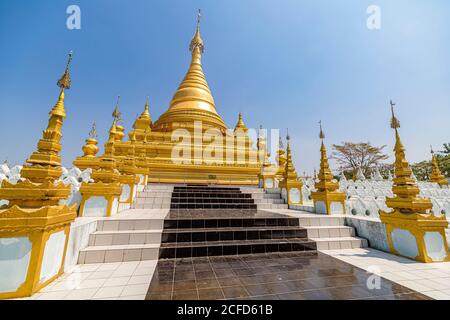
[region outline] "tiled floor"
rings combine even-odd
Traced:
[[[328,254],[340,260],[363,269],[379,274],[383,278],[389,280],[416,291],[435,299],[439,299],[450,300],[450,262],[440,263],[421,263],[370,248],[358,248],[360,249],[340,250],[335,250],[323,251]]]
[[[70,272],[64,275],[60,278],[29,299],[36,300],[137,300],[144,300],[152,277],[156,267],[157,261],[152,261],[113,263],[82,265],[78,265]]]
[[[324,254],[309,255],[294,253],[272,253],[264,254],[239,256],[190,258],[165,260],[160,260],[154,275],[146,299],[198,300],[215,299],[276,299],[290,300],[305,299],[427,299],[429,298],[388,280],[381,279],[379,288],[369,289],[367,284],[372,274]]]

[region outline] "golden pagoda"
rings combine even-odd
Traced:
[[[314,184],[317,191],[311,193],[311,197],[314,203],[316,213],[332,215],[330,214],[345,214],[345,203],[346,197],[345,193],[338,191],[339,187],[339,183],[337,181],[333,181],[333,176],[329,166],[326,149],[324,142],[325,136],[322,128],[322,124],[320,120],[320,132],[319,137],[321,140],[321,153],[320,170],[318,176],[319,181]]]
[[[260,159],[263,159],[262,164],[261,171],[259,177],[259,187],[266,189],[276,188],[275,181],[275,177],[279,169],[279,168],[271,164],[269,160],[270,155],[267,150],[266,138],[261,127],[257,142],[257,146],[260,153]],[[285,167],[282,171],[284,172]]]
[[[395,131],[396,141],[394,151],[395,151],[394,176],[392,189],[394,197],[385,199],[387,207],[392,208],[392,212],[387,212],[380,210],[380,220],[385,223],[389,246],[392,253],[403,256],[423,262],[450,261],[445,231],[448,225],[445,215],[436,216],[431,212],[432,206],[430,199],[426,198],[420,198],[418,195],[420,191],[416,182],[412,177],[412,171],[405,155],[405,149],[401,141],[398,130],[401,124],[394,114],[394,108],[395,104],[391,102],[391,109],[392,115],[391,126]]]
[[[89,183],[83,182],[80,188],[80,192],[82,197],[79,212],[79,216],[94,216],[107,217],[117,214],[119,207],[119,199],[122,193],[122,186],[120,182],[120,173],[117,169],[117,162],[114,156],[115,141],[117,137],[117,121],[120,117],[116,108],[115,113],[113,113],[114,118],[113,123],[109,131],[109,136],[108,140],[104,146],[104,155],[98,157],[92,172],[91,177],[94,181]]]
[[[431,149],[432,158],[431,162],[432,172],[431,171],[430,181],[438,184],[442,187],[443,186],[448,186],[448,181],[446,177],[441,173],[438,163],[437,158],[434,152],[432,146]]]
[[[200,183],[223,184],[257,185],[263,159],[259,159],[257,150],[252,147],[252,142],[248,137],[246,128],[241,115],[234,131],[227,128],[223,120],[217,111],[213,97],[202,68],[202,56],[204,52],[204,43],[200,34],[200,12],[197,21],[196,31],[190,45],[191,62],[186,75],[174,95],[167,111],[162,114],[153,124],[150,116],[148,102],[146,103],[144,112],[135,120],[132,131],[128,133],[129,141],[124,141],[119,137],[114,144],[114,156],[117,161],[133,153],[130,149],[134,149],[136,172],[141,175],[141,181],[152,183]],[[122,136],[123,130],[117,126],[118,135]]]
[[[298,178],[298,176],[292,161],[292,157],[290,143],[290,137],[288,133],[287,138],[287,149],[286,153],[287,155],[285,167],[283,177],[279,184],[279,189],[280,187],[283,199],[285,199],[288,205],[293,204],[303,204],[302,188],[303,184]]]
[[[279,148],[277,154],[276,160],[278,165],[278,169],[275,176],[275,185],[278,186],[278,184],[283,178],[286,162],[286,153],[283,142],[281,136],[279,138]]]
[[[89,168],[94,169],[98,168],[99,160],[96,156],[99,150],[98,146],[96,126],[96,123],[94,122],[91,129],[89,133],[89,137],[85,140],[85,144],[82,148],[83,156],[77,157],[73,162],[74,165],[80,169],[84,170]]]
[[[69,68],[72,58],[71,52],[64,73],[57,83],[61,89],[57,103],[50,112],[50,116],[47,127],[37,145],[37,149],[26,162],[21,172],[22,180],[14,184],[6,180],[2,182],[0,190],[0,199],[9,200],[8,204],[0,209],[0,252],[2,252],[2,279],[0,289],[0,299],[30,296],[50,283],[63,273],[64,260],[70,231],[70,225],[76,216],[76,205],[70,207],[59,202],[68,198],[70,194],[70,187],[59,181],[62,171],[60,160],[60,152],[62,148],[60,141],[62,136],[61,129],[66,116],[64,102],[65,90],[70,88],[71,84],[69,73]]]

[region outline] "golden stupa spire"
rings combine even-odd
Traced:
[[[147,119],[150,120],[151,123],[151,118],[149,110],[149,96],[147,96],[144,111],[141,115],[142,120],[143,119]]]
[[[204,44],[200,34],[201,11],[199,8],[197,18],[197,25],[196,32],[192,40],[191,41],[190,46],[189,48],[191,52],[194,52],[197,47],[202,54],[204,51]]]
[[[60,153],[62,146],[60,141],[62,136],[61,130],[65,116],[64,103],[64,90],[70,88],[69,66],[72,58],[72,54],[70,51],[65,72],[61,79],[57,83],[61,90],[58,102],[53,108],[50,114],[47,127],[37,145],[37,150],[29,158],[24,165],[21,174],[23,180],[15,184],[9,182],[4,180],[0,189],[0,198],[9,201],[8,207],[16,206],[27,208],[39,208],[43,206],[57,206],[62,199],[67,199],[70,194],[70,187],[57,182],[62,173]]]
[[[420,191],[416,182],[412,177],[412,171],[405,155],[405,149],[401,141],[398,130],[400,127],[400,121],[395,117],[394,108],[395,104],[391,101],[391,110],[392,114],[391,123],[391,128],[395,130],[396,140],[394,149],[395,155],[394,171],[395,175],[393,181],[393,186],[392,190],[394,194],[394,198],[387,198],[386,202],[387,206],[395,210],[397,210],[403,213],[426,213],[426,211],[432,208],[431,200],[418,197]]]
[[[431,171],[430,181],[438,184],[441,186],[446,186],[449,184],[448,181],[445,176],[441,173],[437,159],[432,147],[431,145],[431,150],[432,158],[431,162],[432,172]]]
[[[33,182],[53,181],[59,178],[61,174],[61,161],[59,153],[61,149],[61,145],[60,141],[62,136],[61,130],[64,118],[66,117],[64,101],[64,93],[65,89],[70,89],[71,83],[69,72],[69,67],[72,60],[72,51],[70,51],[68,55],[68,59],[63,76],[58,80],[57,84],[61,89],[61,91],[57,102],[50,112],[50,116],[46,130],[43,131],[43,136],[37,146],[37,151],[33,153],[27,161],[21,173],[22,177]]]
[[[190,66],[186,75],[173,97],[168,110],[155,123],[153,130],[160,131],[172,130],[181,127],[192,128],[195,121],[201,121],[204,129],[217,128],[223,132],[225,132],[227,128],[222,118],[218,115],[213,97],[202,68],[201,58],[204,51],[204,44],[200,34],[200,11],[198,12],[196,32],[190,44],[189,48],[192,54]]]
[[[338,182],[333,180],[333,176],[329,165],[326,148],[324,143],[325,135],[322,126],[322,122],[319,121],[320,130],[319,137],[321,140],[321,146],[320,150],[321,154],[320,163],[320,169],[318,175],[314,168],[315,191],[311,193],[311,197],[314,203],[316,213],[323,213],[327,214],[340,213],[345,213],[345,203],[346,195],[342,192],[338,191],[339,186]]]
[[[120,97],[121,99],[120,94],[117,99],[117,102],[114,110],[112,114],[113,118],[118,122],[122,120],[122,115],[120,111],[119,113],[119,109]]]
[[[322,123],[323,122],[319,121],[320,129],[319,137],[321,140],[321,146],[320,150],[321,154],[320,164],[320,168],[318,176],[319,181],[315,185],[318,192],[323,192],[325,191],[332,192],[338,189],[339,186],[338,183],[333,181],[333,176],[329,166],[329,161],[328,161],[326,148],[324,143],[325,135],[322,128]]]
[[[72,51],[70,51],[68,55],[68,60],[67,62],[65,71],[61,78],[57,81],[57,85],[61,88],[60,94],[57,102],[53,108],[50,113],[50,115],[60,116],[63,118],[67,117],[66,116],[65,112],[64,99],[65,96],[64,91],[66,89],[70,89],[71,85],[71,81],[69,73],[69,67],[72,60]]]
[[[240,112],[239,114],[238,121],[235,127],[234,131],[241,130],[246,133],[248,130],[248,129],[245,124],[243,120],[242,113]]]
[[[149,99],[148,95],[146,101],[145,105],[144,110],[136,119],[133,125],[133,130],[129,132],[128,136],[129,134],[130,141],[142,141],[144,140],[144,136],[146,131],[151,131],[152,123],[152,121],[149,110]]]
[[[290,138],[288,130],[287,132],[286,140],[287,142],[286,159],[284,177],[286,180],[291,179],[296,179],[298,175],[297,174],[294,166],[292,160],[292,155],[290,143]]]

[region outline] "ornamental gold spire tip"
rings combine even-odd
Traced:
[[[71,85],[71,81],[69,71],[69,67],[72,60],[73,52],[74,51],[70,51],[68,55],[68,60],[67,62],[65,71],[62,77],[58,80],[57,85],[62,89],[70,89]]]
[[[194,52],[196,48],[200,48],[199,49],[202,54],[204,51],[204,46],[203,41],[200,35],[200,29],[201,15],[201,11],[199,8],[197,18],[197,25],[196,32],[191,42],[190,47],[190,51],[193,52]]]
[[[397,130],[399,127],[400,129],[400,122],[396,117],[394,111],[394,107],[397,105],[391,100],[390,102],[392,118],[391,119],[391,128]]]
[[[96,124],[95,120],[92,125],[92,127],[89,133],[89,138],[93,139],[97,139],[98,135],[97,136]]]
[[[121,96],[119,95],[117,99],[116,107],[115,108],[112,114],[113,117],[116,121],[117,122],[122,120],[122,115],[120,111],[119,113],[119,105]]]
[[[319,138],[323,140],[324,138],[325,140],[325,136],[322,128],[322,122],[320,119],[319,123],[320,129]]]

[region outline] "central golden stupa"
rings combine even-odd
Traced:
[[[235,130],[229,130],[216,109],[216,105],[202,68],[202,55],[204,51],[204,44],[200,34],[200,14],[199,14],[196,32],[190,44],[192,59],[186,75],[173,97],[168,110],[153,124],[147,102],[144,111],[134,122],[133,129],[128,133],[129,141],[123,141],[124,136],[124,128],[117,123],[116,118],[110,132],[116,137],[114,144],[114,155],[120,163],[131,157],[136,158],[136,165],[142,174],[147,176],[148,182],[159,183],[196,183],[254,185],[258,184],[258,178],[264,157],[254,146],[248,135],[248,131],[240,114]],[[119,114],[116,109],[115,115]]]

